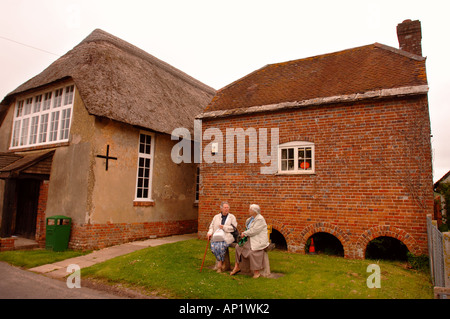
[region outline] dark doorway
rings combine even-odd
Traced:
[[[343,257],[344,255],[344,250],[343,246],[339,240],[335,236],[328,233],[322,232],[318,232],[311,236],[307,241],[305,248],[305,252],[309,254],[311,245],[314,244],[314,248],[313,250],[317,253],[321,254],[338,256]]]
[[[37,211],[39,196],[40,184],[40,180],[30,179],[19,179],[17,185],[17,207],[14,230],[13,234],[22,237],[31,239],[35,239],[36,225]]]
[[[367,246],[365,256],[365,258],[370,259],[396,260],[405,261],[408,259],[407,254],[409,250],[401,241],[395,238],[385,236],[381,236],[372,240]]]
[[[270,238],[271,242],[275,244],[275,248],[278,249],[283,250],[287,250],[287,243],[283,235],[277,230],[273,228],[272,231],[271,235],[270,233]]]

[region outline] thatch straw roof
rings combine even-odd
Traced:
[[[204,107],[210,102],[215,93],[214,89],[204,84],[175,68],[140,49],[100,29],[96,29],[85,39],[39,74],[23,84],[7,95],[1,103],[0,110],[4,111],[6,106],[12,102],[17,94],[43,87],[49,84],[68,78],[72,78],[89,113],[98,116],[107,118],[156,131],[170,134],[174,128],[183,127],[193,130],[194,117],[203,111]]]

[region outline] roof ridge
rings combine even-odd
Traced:
[[[200,89],[215,94],[215,89],[198,80],[177,68],[134,45],[116,36],[101,29],[97,28],[92,32],[73,49],[85,43],[106,41],[117,47],[117,48],[151,63],[190,84]]]
[[[271,66],[296,62],[305,60],[309,60],[321,58],[338,54],[340,54],[344,53],[348,51],[352,51],[366,48],[372,46],[376,45],[374,44],[369,44],[367,45],[366,45],[340,50],[327,53],[310,56],[298,59],[290,60],[282,62],[272,63],[267,65],[267,66]]]
[[[386,45],[377,42],[373,44],[376,47],[382,49],[401,55],[412,59],[418,61],[422,61],[426,60],[426,57],[425,57],[399,49]]]

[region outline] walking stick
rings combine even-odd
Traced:
[[[200,271],[201,273],[204,263],[205,259],[209,244],[210,240],[209,237],[207,243],[205,250],[204,256],[202,262],[201,268]]]

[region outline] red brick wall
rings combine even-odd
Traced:
[[[76,224],[72,224],[71,234],[69,242],[69,248],[83,250],[98,249],[137,240],[147,239],[151,236],[161,237],[182,234],[193,233],[197,231],[197,220],[186,220],[182,221],[153,222],[149,223],[118,223],[96,224],[86,224],[82,225]]]
[[[36,230],[35,239],[38,243],[40,247],[45,247],[46,227],[45,223],[46,215],[46,210],[48,194],[49,181],[42,181],[40,187],[38,203],[37,211],[36,226]]]
[[[128,223],[115,224],[111,223],[103,224],[89,224],[82,225],[76,224],[72,224],[69,246],[70,249],[77,249],[84,250],[97,249],[141,239],[147,239],[151,236],[155,236],[160,237],[197,232],[197,220],[185,220],[183,221],[153,222],[151,223]],[[45,211],[47,202],[49,181],[42,181],[40,188],[39,200],[37,212],[36,240],[41,247],[45,247],[46,237],[46,227],[45,223],[46,215]],[[1,250],[6,250],[6,240]],[[14,247],[14,241],[12,241],[12,250]]]
[[[319,232],[327,232],[337,237],[343,245],[345,256],[349,258],[363,258],[368,241],[380,236],[389,236],[401,240],[413,254],[419,255],[427,253],[426,233],[426,215],[433,212],[432,172],[431,161],[430,127],[427,96],[397,100],[363,102],[347,105],[329,105],[272,113],[258,113],[250,115],[203,121],[203,130],[214,127],[219,128],[224,136],[224,149],[226,128],[266,128],[279,127],[279,144],[291,141],[307,141],[315,143],[315,175],[260,175],[261,162],[253,163],[233,164],[223,163],[201,163],[201,183],[198,228],[200,238],[205,235],[213,215],[219,212],[219,203],[225,199],[229,202],[241,229],[246,218],[249,204],[255,203],[261,205],[261,212],[268,222],[285,237],[290,251],[304,253],[305,243],[312,234]],[[203,141],[204,148],[210,141]]]
[[[15,239],[13,237],[10,237],[6,238],[0,238],[0,252],[3,251],[7,251],[14,250],[15,247],[14,242]]]

